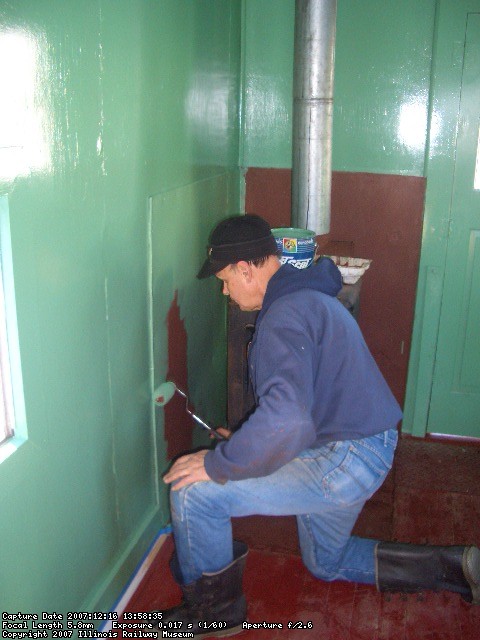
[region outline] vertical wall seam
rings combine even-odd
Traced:
[[[430,70],[430,79],[428,93],[428,104],[427,127],[423,165],[423,174],[426,178],[428,168],[431,145],[431,130],[434,111],[434,79],[436,67],[436,62],[437,40],[436,36],[438,28],[439,14],[439,0],[436,0],[435,7],[432,34],[432,48]]]
[[[146,238],[147,258],[147,320],[149,371],[149,395],[148,399],[150,407],[150,426],[153,448],[153,481],[155,492],[156,504],[160,505],[159,475],[158,460],[158,447],[155,414],[155,406],[152,400],[155,386],[154,373],[155,369],[154,364],[153,296],[153,247],[152,243],[153,221],[153,200],[150,196],[148,199],[147,212]]]
[[[245,94],[246,46],[246,17],[247,11],[246,6],[247,0],[242,0],[241,7],[240,63],[238,96],[239,106],[238,116],[239,120],[238,127],[239,144],[238,159],[238,164],[240,168],[244,167],[245,161]]]
[[[117,527],[116,533],[118,542],[120,539],[120,518],[121,514],[118,481],[117,458],[117,442],[115,426],[111,356],[112,351],[110,329],[109,287],[108,270],[108,260],[106,255],[107,217],[107,203],[105,187],[105,181],[101,179],[102,190],[103,212],[102,253],[102,265],[104,277],[104,293],[105,315],[107,374],[108,398],[109,408],[110,428],[112,439],[111,464],[115,507],[115,515]],[[104,65],[105,59],[102,42],[103,38],[103,27],[102,0],[98,1],[98,74],[99,119],[98,123],[97,154],[100,164],[100,176],[106,177],[104,146],[104,128],[105,124],[104,103],[104,84],[105,74]]]
[[[109,326],[109,306],[108,277],[106,270],[104,261],[104,291],[105,311],[106,329],[107,351],[107,374],[110,421],[112,436],[112,452],[111,459],[112,471],[114,482],[115,510],[117,525],[120,523],[120,506],[118,486],[118,479],[116,453],[116,444],[113,403],[112,382],[111,362],[110,358],[111,348],[111,344]],[[105,204],[104,206],[104,215],[105,213]]]

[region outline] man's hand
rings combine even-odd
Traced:
[[[232,434],[232,431],[223,427],[219,427],[214,430],[226,439],[230,438]],[[216,437],[212,434],[210,434],[210,438],[213,439]]]
[[[208,481],[210,478],[205,470],[204,461],[205,456],[209,450],[202,450],[197,452],[183,456],[176,460],[170,469],[163,477],[165,483],[172,483],[172,490],[177,490],[189,484],[200,481]]]

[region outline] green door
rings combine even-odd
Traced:
[[[466,25],[462,81],[449,231],[438,338],[431,399],[427,428],[428,432],[454,435],[480,437],[480,139],[479,135],[480,113],[480,13],[470,13]]]

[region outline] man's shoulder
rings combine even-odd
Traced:
[[[269,308],[266,313],[277,310],[282,307],[291,307],[301,309],[314,306],[323,307],[337,306],[339,302],[336,297],[318,290],[311,288],[304,288],[286,292],[285,294],[277,296],[271,303]]]
[[[308,326],[318,326],[322,324],[322,319],[327,318],[337,318],[336,321],[341,322],[340,316],[344,313],[345,309],[338,299],[327,294],[311,289],[303,289],[296,291],[290,292],[275,299],[270,305],[263,316],[261,324],[266,328],[273,327],[297,325]]]

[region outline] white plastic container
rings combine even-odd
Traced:
[[[332,259],[339,269],[342,275],[343,284],[355,284],[370,266],[372,260],[359,258],[335,256],[326,256]]]

